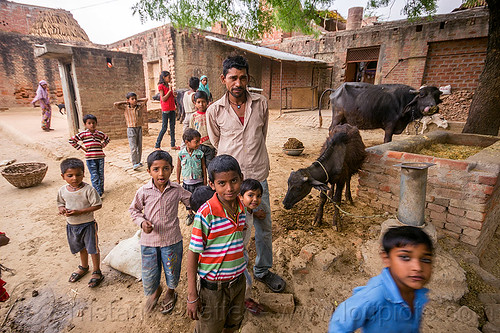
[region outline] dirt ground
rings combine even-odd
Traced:
[[[88,275],[74,285],[66,281],[79,262],[79,258],[70,254],[65,233],[65,219],[58,216],[55,200],[58,188],[64,184],[60,176],[58,161],[37,150],[16,143],[13,138],[3,134],[0,143],[0,160],[16,158],[18,162],[42,161],[48,164],[48,173],[40,186],[19,190],[0,178],[1,213],[0,229],[11,238],[9,245],[0,248],[0,263],[16,271],[15,275],[3,271],[2,278],[9,284],[5,285],[12,298],[7,302],[0,304],[0,322],[12,310],[0,332],[159,332],[192,332],[195,324],[184,315],[187,284],[184,261],[178,290],[179,300],[172,314],[164,316],[156,310],[151,314],[142,313],[145,302],[141,283],[105,265],[101,267],[106,278],[98,289],[87,288]],[[307,126],[316,124],[314,115],[307,116],[290,114],[280,118],[277,111],[272,111],[267,145],[271,162],[271,173],[269,177],[272,210],[274,243],[274,270],[288,281],[285,293],[293,294],[296,307],[293,314],[267,313],[257,317],[247,313],[241,332],[325,332],[334,307],[351,295],[352,288],[365,284],[369,277],[363,270],[360,247],[364,240],[378,236],[380,223],[387,218],[383,216],[366,219],[343,216],[345,229],[340,234],[330,227],[332,207],[328,205],[322,227],[311,227],[318,196],[316,191],[290,211],[284,210],[281,203],[286,192],[289,171],[308,166],[317,156],[327,134],[327,129]],[[107,163],[105,170],[105,196],[102,209],[95,213],[99,226],[99,237],[102,259],[119,241],[133,236],[137,228],[131,221],[128,208],[136,191],[144,182],[135,177],[130,177],[130,171]],[[298,273],[293,271],[292,262],[303,246],[313,243],[318,249],[339,253],[338,260],[325,270],[312,265]],[[351,180],[355,205],[343,204],[344,209],[352,214],[365,216],[383,213],[356,202],[357,178]],[[292,136],[304,142],[305,150],[299,157],[288,156],[282,153],[282,146]],[[427,327],[426,332],[465,331],[448,322],[431,317],[434,326]],[[363,131],[362,135],[366,146],[383,143],[383,131]],[[105,150],[110,156],[112,152],[128,153],[127,139],[113,141]],[[151,134],[144,141],[145,156],[151,151],[160,125],[152,124]],[[268,291],[266,287],[256,281],[253,291],[255,300]],[[191,229],[181,223],[186,251]],[[66,156],[82,157],[78,152],[68,149]],[[250,255],[255,258],[254,243],[252,239]],[[182,222],[186,211],[180,208],[180,217]],[[456,309],[459,305],[449,304],[448,308]],[[177,125],[179,134],[182,126]],[[32,296],[36,289],[38,296]],[[405,136],[395,136],[396,140]],[[90,182],[87,174],[85,181]]]

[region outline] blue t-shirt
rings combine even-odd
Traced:
[[[370,279],[366,286],[358,287],[353,290],[353,295],[337,307],[330,320],[328,332],[333,333],[352,332],[361,327],[363,333],[398,333],[402,332],[409,333],[418,333],[419,331],[423,309],[428,300],[426,296],[428,289],[424,288],[415,291],[414,306],[414,313],[403,299],[396,284],[391,275],[388,268],[384,268],[381,274]]]
[[[203,182],[202,166],[203,152],[199,149],[194,150],[190,155],[185,146],[184,148],[180,150],[178,156],[180,160],[182,169],[181,168],[181,173],[184,183],[189,184],[194,184]]]

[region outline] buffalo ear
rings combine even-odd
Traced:
[[[317,179],[311,179],[310,177],[309,182],[316,190],[328,192],[330,189],[328,185],[319,181],[315,180]]]
[[[418,90],[412,89],[408,91],[410,92],[408,93],[415,94],[419,94],[420,91]]]

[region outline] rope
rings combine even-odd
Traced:
[[[325,184],[328,183],[329,177],[329,175],[324,166],[317,160],[316,160],[312,163],[318,163],[321,167],[325,173],[326,174],[326,178],[327,178],[325,182],[324,182]]]
[[[337,203],[333,201],[333,199],[329,197],[327,193],[323,190],[320,190],[333,204],[337,209],[346,215],[350,216],[354,218],[365,218],[384,217],[390,217],[395,218],[395,216],[393,214],[392,216],[388,213],[380,214],[365,216],[360,216],[354,215],[342,209]]]

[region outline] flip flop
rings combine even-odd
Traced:
[[[88,284],[89,288],[94,288],[100,285],[100,283],[104,280],[104,276],[103,276],[101,271],[99,270],[92,272],[92,275],[100,275],[100,277],[98,278],[91,278]]]
[[[286,283],[280,276],[276,274],[269,271],[264,276],[260,278],[254,275],[254,278],[258,281],[262,282],[267,285],[270,290],[276,293],[282,292],[285,289]]]
[[[164,303],[164,301],[161,302],[161,307],[160,312],[165,315],[171,313],[173,310],[176,304],[178,295],[177,292],[174,292],[174,297],[168,303]]]
[[[245,306],[248,311],[254,315],[258,316],[259,315],[265,310],[263,306],[252,299],[250,298],[249,298],[245,300]]]
[[[86,268],[80,265],[78,265],[78,269],[82,270],[84,272],[79,274],[75,272],[72,273],[68,281],[72,283],[76,282],[79,280],[89,272],[89,267],[86,267]]]
[[[180,150],[180,147],[178,146],[172,146],[171,149],[174,150]]]

